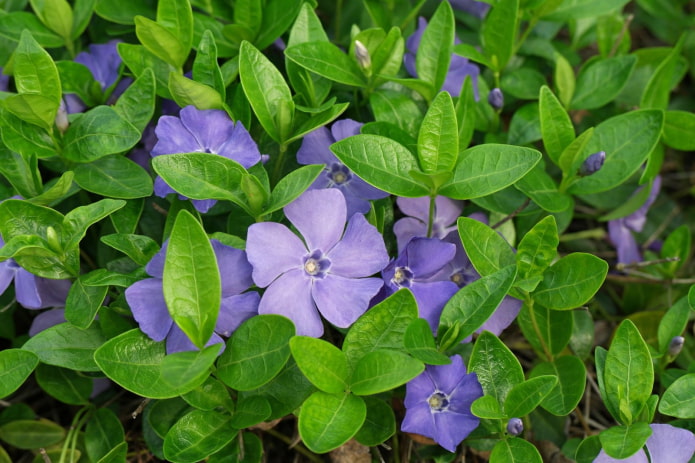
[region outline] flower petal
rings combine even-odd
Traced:
[[[426,237],[427,227],[425,223],[418,219],[411,217],[404,217],[395,222],[393,229],[394,234],[396,237],[398,248],[398,252],[402,253],[409,241],[415,237]]]
[[[430,396],[437,390],[437,386],[433,382],[431,377],[427,372],[423,372],[417,376],[406,384],[406,393],[404,401],[404,405],[408,408],[420,405],[424,402],[426,403]]]
[[[215,328],[215,332],[223,336],[228,337],[246,320],[258,314],[258,310],[260,299],[259,293],[251,291],[243,294],[229,296],[222,299],[219,313]]]
[[[15,295],[18,303],[28,309],[41,309],[51,307],[64,306],[71,284],[70,280],[56,280],[39,277],[20,267],[16,272],[14,281],[15,287]]]
[[[169,194],[176,193],[174,189],[167,184],[161,177],[157,176],[154,181],[154,194],[159,197],[164,198]]]
[[[389,263],[389,257],[382,236],[374,226],[370,224],[362,214],[356,214],[349,220],[343,239],[327,254],[332,263],[329,273],[346,277],[365,277],[380,272]]]
[[[302,258],[307,254],[307,250],[301,240],[285,226],[277,223],[269,222],[255,223],[249,227],[247,235],[246,250],[248,260],[253,268],[252,277],[254,282],[260,287],[266,287],[281,274],[291,269],[301,269],[303,264]]]
[[[378,278],[365,278],[353,279],[331,274],[328,274],[325,278],[315,280],[311,292],[318,309],[325,319],[337,327],[347,328],[368,309],[370,300],[376,295],[384,282]]]
[[[336,156],[330,151],[329,146],[336,141],[332,136],[329,130],[325,127],[319,127],[304,136],[302,143],[297,152],[297,162],[300,164],[325,164],[329,165],[335,162],[339,162]]]
[[[695,435],[689,430],[680,428],[667,424],[651,424],[650,426],[653,432],[646,443],[652,462],[656,463],[667,462],[673,463],[682,462],[689,462],[695,451]]]
[[[161,116],[158,121],[155,130],[156,135],[158,140],[151,152],[152,157],[159,155],[179,153],[198,152],[203,151],[203,149],[198,141],[186,128],[178,117],[170,116]]]
[[[345,198],[339,190],[331,188],[318,190],[308,190],[284,208],[285,215],[304,237],[309,251],[320,250],[326,253],[341,239],[345,225],[347,212]]]
[[[217,202],[217,200],[209,199],[203,200],[191,200],[192,203],[196,210],[201,213],[205,213],[209,211]],[[181,194],[180,197],[184,197]]]
[[[179,352],[194,351],[200,350],[192,343],[188,337],[176,324],[172,324],[171,329],[166,338],[166,348],[167,354],[171,354]],[[210,339],[205,345],[206,348],[214,344],[220,345],[219,355],[224,351],[225,347],[224,341],[220,336],[215,333],[213,333]]]
[[[166,254],[168,247],[168,238],[162,245],[160,249],[150,260],[145,267],[145,271],[152,277],[161,279],[163,276],[164,266],[166,258]]]
[[[616,459],[611,457],[607,455],[603,449],[602,449],[598,455],[593,461],[593,463],[649,463],[649,460],[646,455],[645,451],[641,449],[636,453],[629,457],[624,459]],[[654,460],[655,463],[659,463],[659,460]]]
[[[522,306],[522,301],[518,299],[509,296],[505,296],[493,313],[476,332],[480,333],[484,330],[489,331],[497,336],[513,322],[517,316]]]
[[[427,320],[433,332],[436,333],[443,308],[449,300],[459,289],[457,285],[450,281],[431,281],[433,282],[416,283],[410,288],[418,304],[419,317]]]
[[[437,432],[434,417],[426,400],[425,403],[407,408],[406,413],[401,425],[401,431],[406,432],[413,433],[434,439],[436,439]]]
[[[466,377],[466,368],[461,357],[458,355],[451,356],[451,363],[446,365],[430,366],[426,367],[426,373],[430,378],[432,382],[436,385],[436,389],[450,395],[456,391],[456,389]]]
[[[441,446],[451,452],[455,452],[457,447],[479,424],[480,419],[470,414],[462,414],[446,411],[447,412],[435,413],[433,415],[435,423],[436,435],[432,438]]]
[[[282,315],[292,320],[295,326],[297,335],[320,337],[324,330],[321,318],[311,295],[311,279],[305,276],[303,270],[295,269],[283,274],[270,284],[263,295],[259,305],[259,314],[277,314]]]
[[[425,224],[428,222],[430,198],[428,195],[423,197],[412,198],[398,197],[396,200],[397,205],[403,214],[420,220]]]
[[[203,110],[199,110],[194,106],[190,105],[183,108],[179,113],[179,117],[183,125],[197,141],[199,147],[198,151],[217,153],[220,146],[224,143],[232,136],[234,124],[225,111],[213,109]]]
[[[134,317],[143,332],[155,341],[162,341],[167,335],[173,323],[173,321],[168,311],[164,298],[162,284],[162,280],[157,278],[150,278],[136,282],[125,290],[126,301],[130,307]]]
[[[447,227],[456,222],[457,218],[460,216],[463,209],[463,202],[458,200],[454,200],[444,196],[437,196],[435,199],[435,221],[443,227]]]
[[[629,228],[625,226],[624,219],[610,220],[608,224],[609,238],[616,248],[618,263],[628,264],[642,261],[642,256],[636,241],[632,233]]]
[[[426,280],[452,260],[456,252],[456,247],[454,244],[445,242],[434,238],[414,238],[407,245],[405,251],[407,255],[408,266],[414,274],[414,278],[419,281]]]
[[[221,155],[237,162],[246,168],[248,168],[258,163],[261,159],[261,155],[257,145],[243,125],[239,120],[234,126],[231,135],[217,148],[216,152]]]
[[[238,294],[249,288],[253,283],[251,275],[252,269],[251,265],[248,261],[245,251],[222,244],[219,240],[211,239],[211,244],[216,257],[217,264],[220,272],[222,287],[222,298]]]
[[[359,134],[363,123],[358,122],[349,118],[336,121],[331,127],[331,132],[333,137],[335,141],[339,141],[345,138]]]
[[[28,332],[29,336],[34,336],[40,332],[53,326],[66,322],[64,309],[51,309],[40,313],[34,318]]]
[[[3,294],[12,282],[19,267],[14,261],[13,259],[9,259],[3,262],[0,262],[0,294]],[[4,244],[0,242],[0,246],[1,248]]]

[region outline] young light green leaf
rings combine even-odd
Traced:
[[[464,217],[460,217],[457,221],[458,231],[467,255],[475,268],[482,276],[490,275],[500,270],[505,267],[514,265],[516,261],[515,255],[513,250],[502,236],[487,225],[474,219]]]
[[[485,395],[475,400],[471,406],[471,413],[480,418],[487,419],[494,419],[501,420],[506,418],[506,414],[501,409],[499,402],[495,397],[489,395]]]
[[[455,36],[455,22],[452,8],[448,2],[441,2],[429,22],[422,35],[416,56],[415,66],[418,78],[430,84],[435,91],[441,89],[449,69]]]
[[[524,381],[524,374],[518,359],[498,337],[486,330],[476,340],[469,362],[469,370],[476,373],[485,394],[495,397],[499,403],[504,403],[511,389]]]
[[[177,104],[182,107],[192,105],[200,110],[217,109],[221,110],[224,109],[224,101],[222,95],[215,89],[207,85],[188,78],[176,72],[171,72],[169,76],[168,86],[169,90]]]
[[[367,83],[366,78],[354,60],[353,60],[336,46],[329,42],[319,41],[305,42],[289,47],[285,51],[285,56],[293,62],[314,73],[333,81],[357,87],[366,87]]]
[[[357,361],[353,369],[349,387],[352,392],[357,395],[371,395],[390,390],[402,385],[414,378],[424,371],[425,367],[421,361],[399,351],[384,349],[379,349],[366,354]]]
[[[171,99],[172,97],[168,89],[168,81],[170,72],[174,71],[178,72],[177,68],[148,51],[144,46],[125,43],[119,43],[117,47],[119,54],[128,68],[139,78],[149,71],[153,72],[156,80],[156,94],[162,97]]]
[[[419,124],[423,117],[422,110],[414,100],[407,94],[394,90],[384,88],[380,88],[370,95],[370,105],[374,114],[376,121],[382,121],[390,123],[398,127],[414,137],[418,132]]]
[[[84,284],[82,276],[71,285],[65,305],[65,319],[78,328],[87,329],[93,321],[107,294],[109,286],[89,286]]]
[[[532,294],[533,300],[547,308],[558,310],[569,310],[579,307],[589,301],[604,282],[608,269],[608,264],[603,260],[593,255],[585,253],[572,253],[562,258],[544,272],[543,279]]]
[[[563,152],[575,138],[574,128],[568,114],[553,93],[547,86],[543,86],[540,91],[539,102],[539,106],[541,129],[544,145],[546,152],[553,162],[560,165],[559,160]]]
[[[19,388],[34,370],[39,363],[39,359],[37,355],[27,350],[17,349],[5,349],[0,352],[0,398],[7,397]]]
[[[157,5],[157,10],[156,21],[174,35],[180,43],[182,48],[187,54],[192,45],[193,33],[193,19],[192,15],[191,4],[189,0],[160,0]]]
[[[88,227],[101,220],[124,206],[126,202],[122,200],[104,199],[98,201],[84,206],[80,206],[67,213],[62,221],[64,233],[62,240],[63,248],[67,250],[76,249],[84,236]]]
[[[691,373],[680,377],[667,388],[662,397],[658,408],[659,412],[669,416],[686,419],[690,419],[695,418],[695,398],[692,393],[695,387],[695,373]]]
[[[455,199],[470,199],[485,196],[503,189],[517,181],[529,172],[541,159],[541,153],[534,149],[511,145],[483,144],[467,149],[461,153],[454,171],[453,178],[442,187],[439,194]]]
[[[289,343],[291,352],[300,369],[317,388],[328,393],[338,393],[345,392],[347,388],[348,372],[348,365],[346,356],[341,350],[326,341],[305,336],[294,336]]]
[[[423,172],[430,174],[441,172],[448,172],[452,170],[457,161],[459,149],[458,144],[458,127],[453,102],[450,95],[446,92],[440,92],[430,106],[420,127],[418,138],[418,154],[419,164]]]
[[[217,265],[216,257],[209,239],[201,223],[191,214],[182,209],[177,216],[169,240],[163,276],[163,292],[168,310],[175,322],[199,349],[203,348],[212,335],[220,308],[221,294],[220,272]]]
[[[492,70],[498,73],[503,71],[513,54],[517,38],[518,19],[519,11],[519,0],[499,0],[492,8],[488,14],[483,24],[482,35],[483,48],[492,65]]]
[[[563,180],[559,190],[564,192],[570,184],[568,182],[573,181],[584,159],[584,155],[588,157],[585,148],[594,135],[594,127],[588,129],[581,134],[563,150],[557,162],[557,164],[563,172]]]
[[[141,16],[136,16],[134,20],[136,28],[136,34],[139,40],[146,49],[154,55],[177,69],[181,69],[188,56],[190,49],[185,46],[174,33],[162,25],[148,18]]]
[[[570,63],[562,54],[556,52],[554,53],[555,61],[554,80],[559,100],[565,108],[569,107],[575,91],[576,85],[576,80],[574,72]]]
[[[472,138],[475,127],[476,115],[476,104],[475,97],[471,76],[466,76],[458,99],[456,103],[455,109],[458,126],[458,141],[459,151],[464,151],[468,146]]]
[[[31,0],[30,2],[34,11],[39,18],[47,27],[63,37],[66,42],[71,41],[73,25],[73,13],[70,4],[65,0]]]
[[[638,422],[631,425],[623,426],[615,426],[602,431],[599,436],[603,449],[607,455],[616,459],[625,459],[634,454],[644,446],[652,431],[648,423],[642,422]]]
[[[592,61],[581,70],[577,78],[576,89],[570,107],[574,109],[593,109],[598,108],[614,100],[626,84],[637,62],[636,55],[624,55]]]
[[[324,169],[323,165],[305,165],[291,172],[282,178],[271,192],[270,199],[264,210],[264,214],[269,214],[282,208],[291,202],[304,192],[316,179]]]
[[[193,78],[195,81],[206,85],[217,91],[223,102],[225,99],[226,91],[223,77],[217,59],[217,48],[213,33],[208,29],[206,29],[201,39],[196,52],[196,56],[193,65]]]
[[[298,422],[299,433],[305,445],[312,451],[316,453],[324,453],[339,447],[355,435],[363,425],[366,417],[366,406],[363,399],[352,394],[330,394],[320,391],[314,393],[303,403],[299,413]]]
[[[676,273],[682,266],[690,254],[692,237],[688,226],[684,224],[680,226],[670,233],[664,241],[660,254],[662,258],[676,259],[675,261],[663,263],[659,267],[659,271],[667,277],[671,278],[675,277]]]
[[[659,323],[658,332],[658,344],[659,352],[665,353],[671,340],[676,336],[681,336],[685,330],[690,314],[690,307],[688,303],[687,297],[682,297],[668,309]]]
[[[542,279],[542,274],[549,266],[556,255],[556,250],[559,240],[556,222],[554,216],[549,215],[540,221],[527,233],[522,238],[517,247],[516,259],[517,265],[517,280],[514,284],[526,291],[533,291],[537,285]]]
[[[36,41],[28,30],[24,30],[14,53],[13,68],[16,89],[19,94],[31,94],[44,96],[51,104],[54,117],[62,96],[62,90],[57,68],[51,57]]]

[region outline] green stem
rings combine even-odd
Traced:
[[[432,237],[432,233],[433,225],[435,214],[435,196],[430,196],[429,210],[428,219],[427,232],[426,237],[431,238]]]
[[[584,230],[579,232],[569,233],[564,234],[559,237],[559,242],[564,242],[583,239],[601,239],[605,238],[606,234],[606,230],[603,228],[594,228],[596,229]]]
[[[534,330],[541,344],[544,353],[547,358],[547,361],[552,362],[553,360],[553,356],[548,346],[547,346],[539,328],[534,309],[534,300],[527,296],[525,303],[528,307],[529,313]]]
[[[66,453],[69,447],[70,453],[70,463],[74,463],[73,457],[77,444],[77,439],[79,435],[79,431],[85,423],[89,416],[87,412],[91,411],[91,406],[87,406],[79,410],[74,417],[63,445],[60,458],[59,463],[65,463]]]
[[[273,170],[271,178],[271,183],[274,187],[280,179],[282,175],[285,162],[286,152],[288,147],[286,143],[281,143],[279,146],[279,150],[278,155],[274,163]]]

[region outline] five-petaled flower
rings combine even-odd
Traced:
[[[284,208],[285,215],[303,237],[303,241],[285,225],[271,222],[256,223],[249,227],[246,248],[253,271],[253,281],[260,287],[266,287],[259,306],[259,314],[282,314],[294,322],[298,335],[321,336],[324,330],[319,312],[327,321],[340,328],[348,327],[367,310],[370,300],[382,286],[381,280],[370,276],[380,271],[389,262],[382,235],[360,214],[353,214],[345,227],[347,208],[343,194],[338,189],[320,189],[307,191]]]
[[[451,358],[451,365],[428,365],[424,372],[406,384],[405,406],[406,414],[401,426],[402,431],[421,435],[431,438],[448,451],[454,452],[459,443],[465,439],[479,424],[479,419],[471,413],[471,403],[483,395],[483,391],[475,373],[466,373],[466,368],[460,356],[456,355]]]
[[[260,161],[261,156],[257,146],[241,122],[234,123],[224,111],[218,110],[199,110],[192,106],[187,106],[180,111],[179,117],[171,116],[161,116],[154,131],[158,140],[151,152],[152,157],[169,154],[200,152],[217,154],[231,159],[248,168]],[[155,180],[154,191],[157,196],[162,197],[175,192],[159,175]],[[193,200],[194,207],[200,212],[206,212],[217,202],[213,200]]]
[[[429,216],[430,196],[413,198],[397,197],[396,202],[404,217],[395,222],[393,230],[397,240],[399,253],[403,250],[412,237],[426,237],[443,239],[453,233],[458,237],[456,219],[460,216],[463,209],[463,202],[438,195],[435,199],[434,215],[430,236],[427,235]]]
[[[125,296],[135,319],[143,332],[156,342],[166,339],[166,349],[168,353],[193,350],[198,350],[186,335],[174,322],[168,310],[164,297],[162,280],[168,242],[166,242],[145,267],[146,272],[152,277],[137,282],[126,289]],[[218,317],[213,334],[207,345],[223,343],[221,336],[230,336],[242,322],[258,313],[259,294],[253,291],[243,292],[252,285],[251,274],[251,267],[247,260],[245,252],[212,239],[211,242],[220,272],[222,288],[222,298]]]
[[[305,136],[297,153],[297,163],[302,164],[325,164],[325,169],[310,187],[311,189],[332,188],[337,188],[344,194],[347,205],[347,214],[349,218],[356,212],[367,213],[370,209],[370,200],[388,197],[387,193],[372,186],[356,175],[348,168],[330,151],[329,147],[335,142],[360,133],[360,129],[363,124],[350,119],[338,120],[332,125],[330,130],[325,127],[321,127],[311,132]]]
[[[642,448],[636,453],[624,459],[615,459],[607,455],[602,449],[593,463],[686,463],[690,461],[695,451],[695,436],[691,431],[673,426],[668,424],[651,424],[652,434],[646,441],[646,447],[649,453],[649,458]]]

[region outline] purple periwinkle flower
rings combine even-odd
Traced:
[[[466,373],[466,368],[460,356],[456,355],[451,358],[451,365],[428,365],[424,372],[406,384],[405,406],[406,413],[400,429],[405,432],[414,433],[431,438],[448,451],[454,452],[459,443],[465,439],[479,424],[479,419],[471,413],[471,403],[483,395],[483,391],[475,373]]]
[[[0,91],[4,92],[8,91],[9,83],[9,76],[5,74],[4,75],[3,69],[4,68],[0,67]]]
[[[449,0],[453,8],[465,12],[482,19],[486,15],[490,8],[490,4],[481,1],[469,0]]]
[[[695,452],[695,436],[691,431],[673,426],[668,424],[651,424],[652,434],[646,441],[646,447],[649,453],[648,458],[643,448],[630,457],[623,459],[615,459],[607,455],[602,449],[593,463],[647,463],[651,461],[653,463],[688,463]]]
[[[477,83],[477,79],[480,71],[477,65],[471,62],[466,58],[452,53],[450,65],[447,74],[446,78],[440,90],[449,92],[453,96],[459,96],[465,77],[470,76],[473,86],[476,102],[479,98]],[[422,36],[427,26],[427,20],[421,16],[418,21],[418,27],[414,33],[410,35],[406,42],[406,52],[404,55],[404,64],[407,71],[412,77],[417,77],[416,62],[416,56]],[[455,44],[462,43],[459,39],[455,38]]]
[[[499,110],[503,108],[504,102],[504,96],[500,88],[496,87],[489,91],[488,98],[488,102],[495,110]]]
[[[188,106],[180,110],[179,117],[164,115],[159,118],[155,131],[158,140],[151,152],[152,157],[169,154],[200,152],[217,154],[231,159],[248,168],[260,161],[261,157],[257,146],[241,122],[234,123],[223,110],[199,110],[192,106]],[[157,196],[162,197],[175,192],[159,175],[155,180],[154,191]],[[216,200],[192,200],[195,207],[201,213],[207,212],[216,202]]]
[[[113,40],[102,44],[89,44],[89,51],[85,51],[81,52],[75,57],[74,61],[84,65],[90,70],[95,79],[100,85],[102,90],[107,89],[117,81],[122,60],[117,50],[117,45],[121,40]]]
[[[303,237],[303,241],[284,225],[271,222],[257,223],[249,226],[246,245],[249,261],[253,267],[253,280],[257,286],[266,288],[259,305],[259,313],[284,315],[293,321],[298,335],[320,337],[324,330],[319,313],[334,326],[347,328],[367,310],[370,301],[383,285],[381,279],[368,277],[382,270],[389,261],[382,235],[360,214],[351,215],[346,228],[347,206],[343,194],[336,189],[321,189],[307,191],[284,208],[285,215]]]
[[[506,427],[507,433],[511,435],[516,436],[520,435],[523,431],[524,427],[523,422],[520,418],[514,417],[509,420]]]
[[[623,264],[629,264],[642,261],[642,255],[633,234],[633,232],[641,232],[646,222],[646,216],[649,209],[656,199],[660,190],[661,182],[661,177],[657,176],[653,181],[649,195],[646,201],[638,210],[627,216],[614,220],[608,221],[608,227],[609,237],[611,241],[616,248],[617,254],[617,262]],[[641,189],[646,187],[642,187],[635,192],[636,193]]]
[[[197,349],[187,336],[174,322],[168,310],[163,293],[163,276],[167,245],[166,242],[159,251],[144,268],[151,278],[138,281],[126,289],[125,296],[135,319],[143,332],[156,342],[166,339],[166,353],[195,350]],[[212,238],[211,242],[216,258],[221,277],[222,297],[218,318],[213,334],[207,346],[224,342],[220,336],[230,336],[242,322],[258,313],[259,294],[255,292],[243,292],[252,285],[251,268],[244,251],[223,244]]]
[[[366,213],[370,211],[370,200],[388,197],[387,193],[368,184],[349,169],[330,151],[329,147],[335,142],[360,133],[360,129],[363,124],[350,119],[335,121],[330,130],[325,127],[321,127],[311,132],[305,136],[297,153],[297,163],[302,164],[325,164],[326,167],[309,189],[337,188],[343,193],[347,202],[347,216],[351,217],[355,212]]]
[[[675,336],[670,340],[668,347],[668,355],[675,358],[682,350],[685,340],[684,336]]]
[[[456,248],[453,244],[434,238],[421,238],[417,237],[410,240],[398,257],[390,262],[383,271],[382,275],[385,283],[379,295],[378,301],[403,288],[407,288],[413,293],[418,305],[419,317],[428,321],[433,333],[436,333],[443,307],[459,288],[454,282],[435,278],[442,268],[454,258]]]
[[[579,172],[580,176],[588,176],[593,174],[600,170],[603,165],[605,161],[606,155],[605,151],[600,151],[591,155],[584,161],[580,167]]]
[[[14,279],[15,293],[15,298],[19,304],[28,309],[42,309],[52,307],[64,307],[71,284],[71,280],[61,279],[50,279],[37,276],[18,265],[14,259],[10,258],[0,263],[0,294],[4,293]],[[0,236],[0,248],[6,244]]]
[[[451,233],[457,233],[456,221],[463,209],[463,202],[438,195],[435,199],[434,217],[432,223],[431,236],[427,236],[427,232],[429,216],[430,197],[409,198],[399,197],[395,200],[402,213],[406,216],[395,222],[393,230],[397,240],[398,250],[402,251],[412,237],[429,237],[443,239]]]

